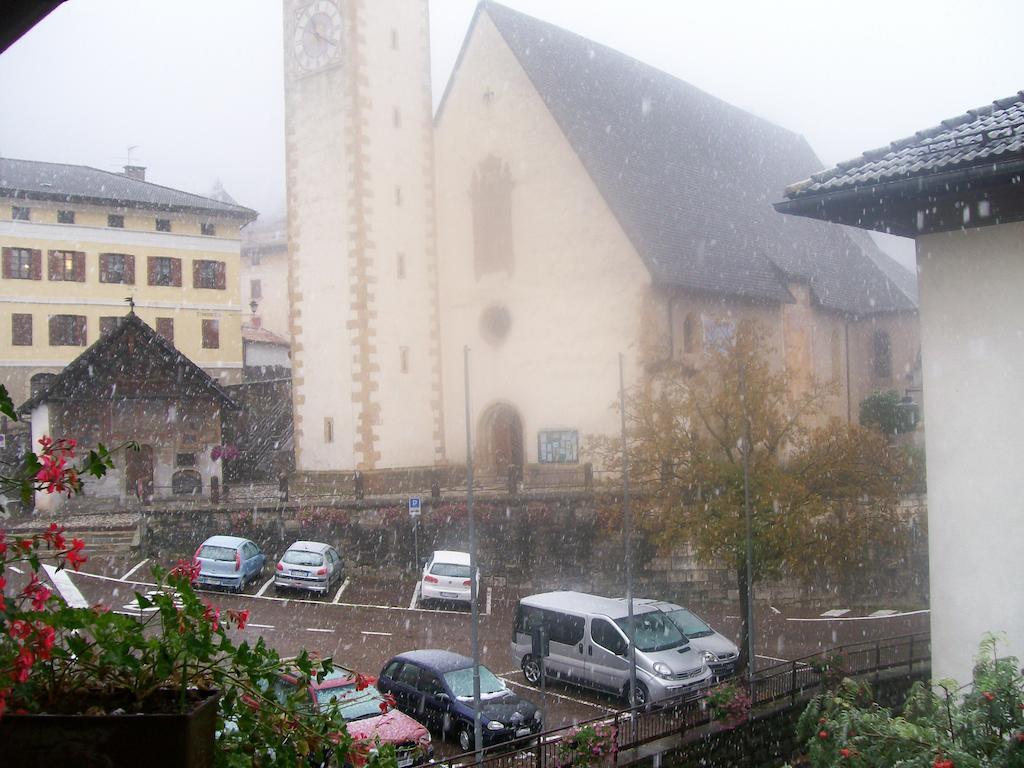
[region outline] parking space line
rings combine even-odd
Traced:
[[[306,631],[326,633],[333,633],[334,631],[333,629],[319,628],[314,628],[306,627]]]
[[[12,566],[8,566],[11,570],[17,573],[22,574],[24,573],[24,571],[16,566],[10,565]]]
[[[74,584],[66,572],[50,565],[43,565],[44,570],[57,590],[61,597],[70,608],[85,608],[89,607],[89,603],[81,592]]]
[[[417,581],[413,591],[412,597],[409,604],[409,610],[415,610],[419,599],[421,586],[421,582]]]
[[[122,576],[120,577],[119,581],[125,581],[144,565],[149,561],[149,557],[141,561],[134,566]]]
[[[898,611],[891,609],[881,609],[869,614],[867,618],[876,618],[887,617],[895,615]]]
[[[762,654],[755,654],[756,657],[759,658],[773,661],[783,663],[789,662],[792,660],[770,656]]]
[[[856,616],[824,617],[800,618],[794,617],[790,617],[785,620],[790,621],[798,622],[859,621],[896,618],[930,613],[930,609],[917,610],[883,615]]]
[[[332,601],[333,604],[337,604],[345,590],[348,586],[350,582],[350,578],[346,577],[343,582],[340,586],[337,592]]]
[[[823,617],[836,618],[844,615],[850,613],[851,609],[844,608],[842,609],[832,609],[822,613],[821,616]]]
[[[275,577],[271,576],[261,587],[259,591],[256,593],[255,597],[262,597],[266,591],[273,582]]]
[[[570,702],[595,708],[603,711],[607,713],[616,713],[615,709],[572,697],[553,691],[549,687],[546,692],[546,695],[566,700]],[[538,688],[502,678],[506,683],[514,686],[539,692]]]
[[[248,622],[247,626],[252,627],[264,629],[274,629],[276,625],[269,625],[252,622]]]
[[[389,638],[393,634],[389,632],[367,631],[361,631],[361,634],[365,635],[380,636],[388,636]]]
[[[490,615],[491,611],[492,589],[489,585],[487,590],[487,594],[485,615]]]

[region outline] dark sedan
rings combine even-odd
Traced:
[[[469,657],[441,650],[419,650],[399,654],[385,664],[378,680],[378,689],[395,697],[398,708],[430,728],[446,736],[453,735],[463,751],[468,752],[474,747],[473,678],[473,663]],[[536,706],[509,690],[506,685],[485,667],[480,666],[481,720],[484,746],[539,733],[542,729],[542,714]]]

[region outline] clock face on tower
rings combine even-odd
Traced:
[[[332,0],[316,0],[298,11],[293,41],[294,56],[299,68],[303,73],[314,71],[338,60],[342,45],[343,22],[340,10]]]

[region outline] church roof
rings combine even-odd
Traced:
[[[771,204],[778,190],[794,178],[804,178],[822,166],[804,138],[725,102],[651,66],[568,31],[486,0],[476,10],[486,11],[519,62],[657,282],[699,291],[780,302],[793,302],[786,282],[808,282],[816,302],[827,308],[856,314],[915,309],[915,301],[878,266],[887,258],[867,235],[844,227],[777,215]]]
[[[54,376],[46,388],[34,395],[19,408],[19,413],[30,413],[36,406],[46,402],[65,401],[81,398],[170,398],[183,399],[207,397],[218,401],[223,408],[236,409],[237,405],[219,383],[141,319],[132,311],[119,322],[114,330],[103,336]]]
[[[47,200],[61,202],[77,202],[161,211],[190,213],[252,221],[258,216],[255,211],[231,201],[217,200],[123,175],[86,166],[7,158],[0,158],[0,196],[16,197],[31,200]]]

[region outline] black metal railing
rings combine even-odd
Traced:
[[[712,719],[703,698],[650,711],[623,709],[612,714],[485,749],[480,765],[486,768],[566,768],[575,762],[575,748],[569,740],[579,729],[588,726],[610,728],[617,746],[607,764],[617,766],[621,753],[672,735],[679,735],[711,723]],[[821,688],[823,675],[832,674],[859,678],[902,670],[909,676],[925,670],[930,661],[930,639],[927,632],[912,634],[834,647],[799,659],[772,665],[758,671],[754,677],[754,708],[788,700],[793,705]],[[470,751],[438,762],[445,768],[476,764],[475,754]]]

